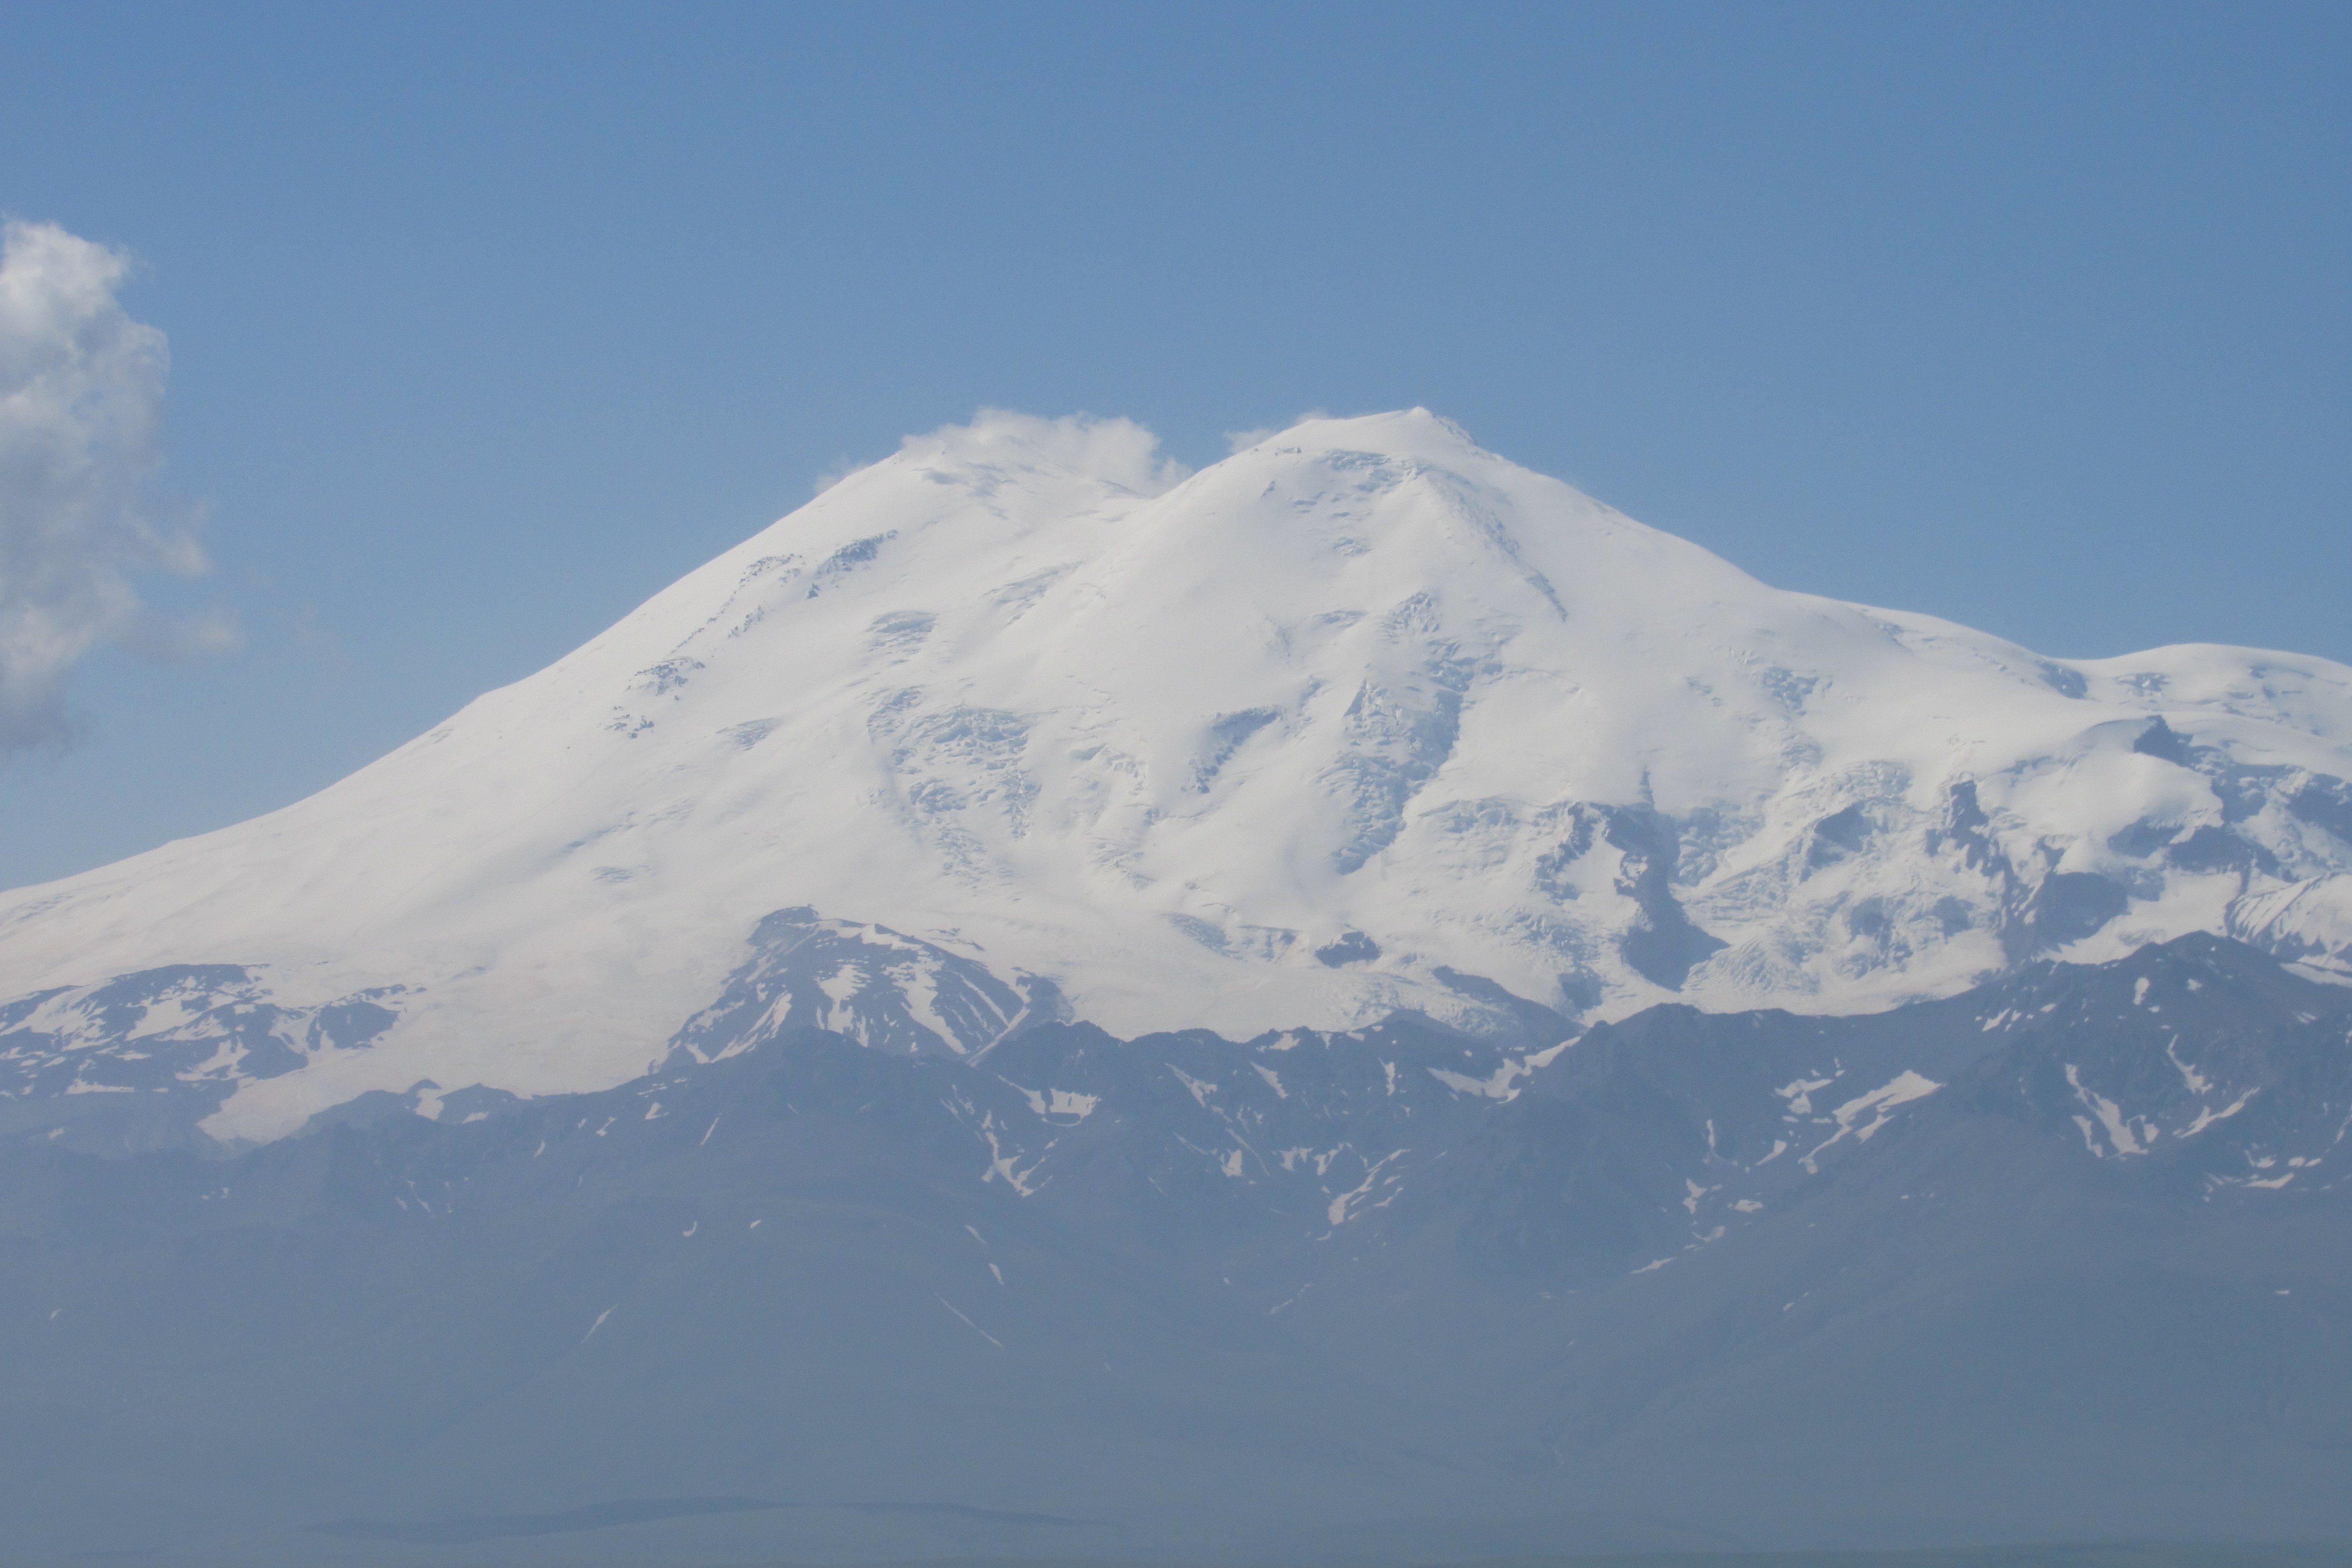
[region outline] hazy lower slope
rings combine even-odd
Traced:
[[[750,965],[740,1001],[656,1076],[599,1094],[519,1102],[457,1096],[436,1123],[386,1096],[302,1136],[210,1161],[178,1151],[106,1159],[41,1142],[0,1147],[0,1510],[23,1556],[171,1549],[219,1561],[679,1564],[958,1555],[1444,1558],[1468,1552],[1960,1539],[2321,1538],[2352,1535],[2352,1348],[2339,1330],[2352,1308],[2352,992],[2298,980],[2247,949],[2200,936],[2095,969],[2040,963],[1978,993],[1857,1019],[1656,1009],[1540,1058],[1406,1022],[1351,1038],[1284,1033],[1240,1045],[1202,1032],[1121,1041],[1083,1026],[1040,1026],[976,1065],[941,1048],[901,1055],[818,1032],[763,1033]]]
[[[985,970],[954,1016],[936,1011],[933,965],[877,963],[808,979],[793,1006],[890,1010],[959,1051],[1065,1014],[1117,1032],[1359,1028],[1404,1008],[1476,1033],[1525,1028],[1521,997],[1570,1018],[1621,1016],[1662,999],[1842,1013],[1951,992],[2042,952],[2096,958],[2200,929],[2331,963],[2352,926],[2352,671],[2319,659],[2201,647],[2068,664],[1941,622],[1787,593],[1476,447],[1454,426],[1421,411],[1306,424],[1183,479],[1133,426],[1000,417],[916,440],[665,592],[589,645],[317,796],[268,816],[0,902],[1,1058],[18,1096],[111,1093],[130,1141],[274,1136],[362,1091],[488,1085],[527,1094],[597,1089],[642,1073],[682,1020],[715,995],[761,918],[788,906],[933,944]]]

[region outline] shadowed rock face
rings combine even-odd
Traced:
[[[1051,983],[1024,975],[1008,984],[974,961],[883,928],[822,919],[811,909],[778,910],[760,922],[751,941],[755,954],[736,972],[718,1001],[690,1020],[675,1041],[675,1049],[705,1063],[790,1034],[824,1030],[894,1055],[941,1051],[955,1056],[981,1056],[1011,1033],[1067,1016]]]
[[[2352,1309],[2352,991],[2306,982],[2243,946],[2197,936],[2093,968],[2042,963],[1959,997],[1846,1019],[1662,1007],[1538,1049],[1401,1017],[1363,1032],[1116,1037],[1018,1011],[1015,988],[934,948],[793,910],[764,922],[742,968],[653,1076],[591,1096],[391,1098],[245,1153],[89,1155],[41,1135],[0,1145],[0,1320],[26,1352],[0,1363],[1,1503],[26,1555],[173,1543],[268,1561],[312,1561],[321,1529],[359,1561],[493,1540],[578,1561],[711,1563],[848,1556],[1299,1553],[1338,1539],[1399,1553],[2033,1536],[2326,1534],[2352,1528],[2338,1481],[2352,1432],[2352,1353],[2331,1326]],[[868,1013],[862,1045],[809,1001],[846,965],[928,964],[937,994],[966,994],[986,1044]]]
[[[1666,990],[1680,990],[1691,969],[1728,944],[1696,927],[1673,895],[1679,849],[1677,826],[1649,809],[1612,808],[1601,813],[1606,840],[1622,853],[1615,890],[1632,900],[1640,914],[1618,942],[1626,963],[1637,973]]]
[[[181,1146],[215,1147],[200,1124],[242,1085],[299,1070],[321,1051],[365,1051],[398,1020],[404,987],[377,987],[310,1008],[278,1006],[265,980],[245,966],[178,964],[134,973],[93,986],[56,988],[0,1006],[0,1137],[64,1137],[75,1146],[113,1151]]]

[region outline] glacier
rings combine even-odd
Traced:
[[[978,1056],[1039,1023],[1077,1018],[1115,1034],[1368,1030],[1402,1015],[1527,1050],[1669,1000],[1716,1012],[1864,1013],[1958,992],[2043,958],[2095,963],[2201,931],[2256,945],[2314,978],[2352,977],[2352,668],[2288,653],[2191,645],[2095,660],[2053,658],[1939,619],[1788,592],[1478,447],[1456,426],[1422,410],[1303,423],[1189,474],[1131,422],[997,415],[915,438],[657,595],[583,647],[316,795],[268,816],[0,900],[0,1136],[54,1137],[129,1116],[147,1141],[269,1142],[366,1094],[393,1093],[440,1116],[480,1098],[597,1092],[643,1076],[725,1015],[731,1033],[797,1020],[893,1053]]]

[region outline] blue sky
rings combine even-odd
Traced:
[[[2198,639],[2285,647],[2351,660],[2352,310],[2352,9],[2338,5],[675,5],[132,6],[0,5],[0,211],[131,252],[122,305],[171,345],[153,516],[200,530],[212,573],[142,581],[152,604],[237,624],[240,646],[173,658],[101,646],[71,672],[78,740],[0,762],[0,885],[57,876],[297,799],[577,644],[670,580],[806,499],[814,476],[986,405],[1133,416],[1196,465],[1223,454],[1224,433],[1328,411],[1430,405],[1501,450],[1790,587],[1937,613],[2067,656]]]

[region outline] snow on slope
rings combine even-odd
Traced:
[[[2315,658],[2200,646],[2063,662],[1948,623],[1785,592],[1476,447],[1452,424],[1421,411],[1304,424],[1186,478],[1132,424],[996,416],[917,439],[674,585],[577,651],[296,806],[64,881],[0,897],[0,997],[90,985],[166,964],[234,964],[290,1016],[367,994],[397,1017],[362,1045],[283,1030],[301,1066],[241,1079],[208,1127],[221,1136],[272,1137],[364,1090],[485,1084],[525,1094],[603,1087],[639,1073],[725,983],[762,917],[789,907],[830,922],[827,942],[935,943],[1118,1034],[1202,1025],[1238,1037],[1287,1026],[1345,1030],[1407,1007],[1476,1030],[1496,1020],[1495,984],[1570,1016],[1618,1016],[1661,999],[1843,1013],[1950,991],[2040,952],[2097,959],[2193,930],[2279,933],[2288,957],[2343,963],[2352,903],[2352,669]],[[826,984],[837,1002],[883,972],[845,963]],[[0,1057],[68,1047],[12,1039],[0,1010]]]

